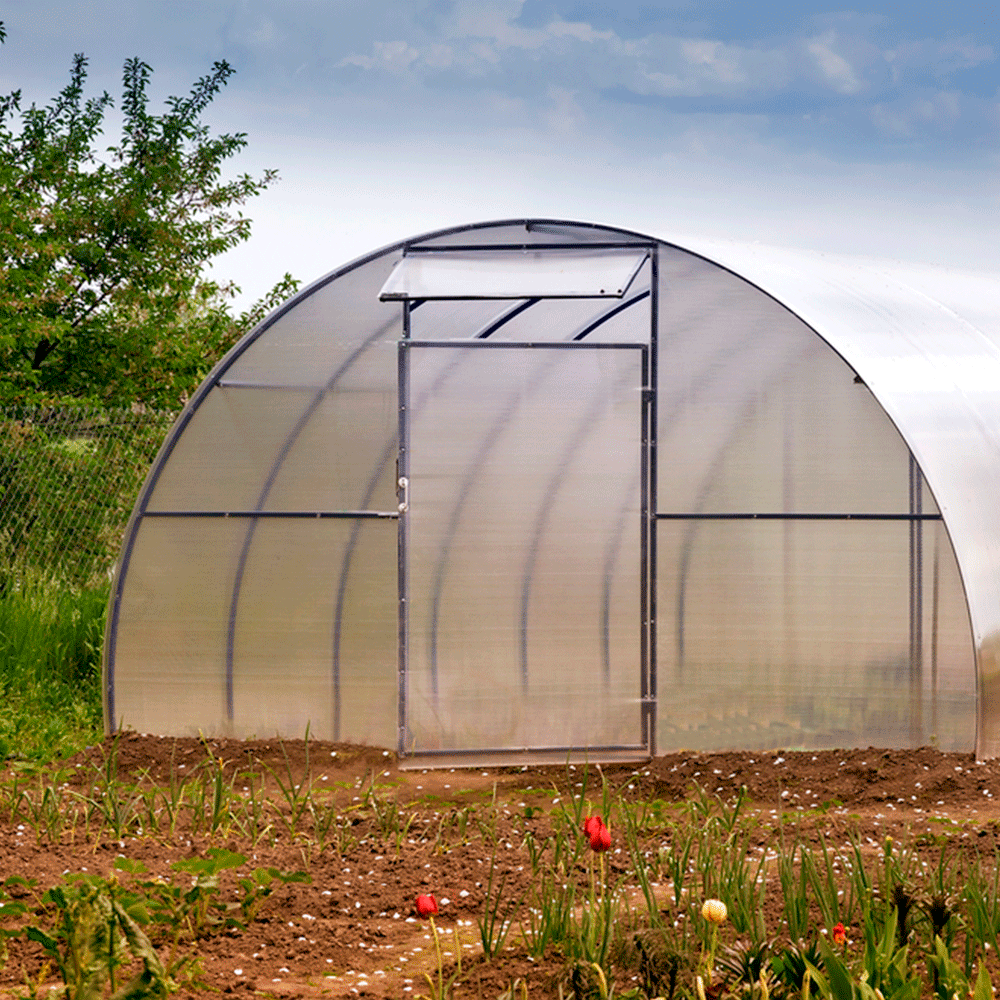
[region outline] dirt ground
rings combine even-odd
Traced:
[[[303,741],[214,741],[206,743],[227,776],[253,771],[311,781],[314,794],[327,794],[347,816],[372,782],[412,820],[398,847],[358,826],[358,839],[341,854],[331,846],[319,850],[282,834],[251,849],[241,837],[136,832],[119,840],[77,832],[52,845],[29,825],[0,814],[0,882],[16,874],[38,880],[40,890],[77,871],[108,875],[118,857],[143,861],[152,876],[171,877],[171,864],[221,846],[248,855],[248,865],[309,872],[311,883],[282,885],[246,930],[233,929],[198,943],[209,988],[235,996],[308,997],[409,997],[428,993],[423,974],[438,968],[429,923],[416,918],[414,900],[419,893],[434,893],[441,907],[437,923],[447,964],[452,962],[457,928],[464,958],[457,996],[496,999],[517,977],[527,982],[531,998],[555,996],[554,984],[563,969],[557,959],[531,962],[519,947],[489,963],[482,962],[476,919],[483,914],[490,859],[477,832],[460,837],[460,816],[499,802],[497,868],[507,873],[511,891],[526,885],[527,854],[521,846],[527,829],[541,841],[550,829],[549,815],[581,776],[582,767],[488,768],[427,771],[399,770],[394,754],[384,750],[310,741],[308,775]],[[760,823],[797,819],[806,835],[839,843],[851,828],[872,846],[890,837],[933,844],[945,823],[961,842],[990,856],[1000,841],[1000,762],[976,762],[971,755],[945,754],[933,749],[667,754],[642,765],[604,766],[606,784],[626,796],[673,803],[695,795],[695,782],[706,793],[728,800],[744,785]],[[115,743],[118,775],[167,784],[207,759],[201,741],[128,735]],[[38,976],[41,954],[37,946],[14,938],[0,980],[0,995],[25,994],[24,976]],[[106,765],[113,745],[108,741],[67,763],[69,784]],[[624,870],[624,852],[617,841],[607,856],[611,871]],[[588,798],[599,801],[599,777],[590,768]],[[272,775],[270,792],[281,793]]]

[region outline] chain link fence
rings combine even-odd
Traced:
[[[0,409],[0,590],[5,579],[29,571],[57,577],[74,586],[87,586],[106,581],[117,557],[127,520],[151,464],[176,414],[69,407],[48,409]]]

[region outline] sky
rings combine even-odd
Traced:
[[[779,0],[760,5],[704,0],[181,0],[0,0],[7,41],[0,49],[0,93],[21,89],[23,104],[46,104],[66,83],[74,52],[89,59],[88,94],[120,97],[122,64],[135,55],[153,67],[153,105],[185,92],[220,59],[237,71],[204,116],[215,132],[246,132],[249,146],[232,163],[233,172],[280,171],[280,182],[248,205],[254,236],[215,264],[216,278],[236,280],[249,304],[288,271],[306,283],[364,253],[403,238],[459,223],[528,216],[569,219],[626,227],[669,240],[724,239],[1000,270],[1000,34],[996,9],[986,4]]]

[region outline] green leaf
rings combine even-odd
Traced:
[[[247,860],[245,855],[227,850],[222,848],[210,848],[207,853],[215,865],[214,869],[214,873],[227,869],[239,867],[245,864]]]
[[[113,867],[117,870],[125,872],[132,875],[146,874],[149,870],[145,863],[140,860],[120,857],[115,859]]]
[[[293,872],[278,872],[277,876],[284,884],[295,883],[312,884],[312,877],[308,873],[301,871]]]
[[[991,980],[987,970],[985,962],[980,962],[978,974],[972,996],[973,1000],[993,1000],[993,992]]]
[[[28,939],[41,945],[47,954],[59,958],[60,954],[58,940],[47,934],[39,928],[35,926],[29,926],[25,932]]]
[[[829,978],[830,994],[833,1000],[854,1000],[855,992],[847,969],[828,943],[825,938],[821,938],[818,943],[819,949],[823,959],[823,964]]]

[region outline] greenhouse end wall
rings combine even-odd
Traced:
[[[572,223],[517,221],[437,233],[379,251],[312,285],[250,334],[205,381],[165,444],[136,506],[116,576],[105,654],[106,725],[169,735],[304,736],[389,746],[420,762],[550,759],[629,759],[676,749],[937,745],[973,749],[978,701],[968,605],[946,522],[921,467],[861,372],[792,311],[751,283],[695,253],[633,233]]]

